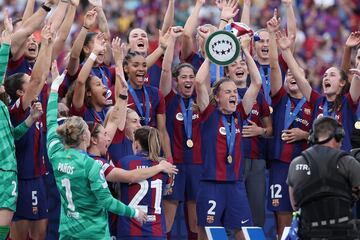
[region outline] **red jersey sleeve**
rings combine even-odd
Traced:
[[[24,111],[22,97],[19,97],[16,102],[11,106],[10,107],[9,112],[12,118],[16,120],[18,122],[25,120],[26,116],[26,108]]]
[[[166,110],[165,104],[165,100],[163,95],[161,91],[159,89],[158,93],[159,97],[159,104],[156,110],[156,114],[165,114]]]
[[[275,105],[279,103],[281,101],[282,97],[283,97],[287,94],[284,88],[282,87],[284,86],[282,86],[277,93],[273,96],[272,97],[272,104]]]
[[[69,112],[71,116],[78,116],[84,118],[85,114],[85,113],[87,109],[85,105],[84,103],[80,109],[76,109],[72,104],[69,111]]]
[[[310,104],[313,108],[314,106],[315,108],[316,102],[321,96],[319,93],[313,90],[312,91],[310,97]]]

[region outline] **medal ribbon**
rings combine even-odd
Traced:
[[[90,108],[89,110],[95,121],[96,122],[103,124],[104,120],[105,120],[106,114],[104,111],[104,108],[101,112],[101,116],[102,115],[101,117],[98,112],[95,112],[97,111],[93,108]]]
[[[226,118],[223,114],[222,116],[222,120],[224,127],[226,131],[227,147],[228,151],[228,155],[232,155],[234,147],[235,141],[236,130],[235,127],[235,121],[233,116],[231,116],[231,132],[230,130],[227,119]]]
[[[287,102],[285,116],[284,123],[284,130],[287,130],[295,119],[301,108],[304,104],[306,102],[306,98],[304,96],[297,104],[293,112],[291,112],[291,101],[289,97]]]
[[[271,101],[270,92],[271,89],[270,84],[270,66],[264,66],[260,65],[259,69],[262,81],[262,86],[263,88],[266,101],[269,104],[267,105],[271,105]],[[267,75],[265,75],[264,68],[268,69],[267,70]]]
[[[331,117],[335,118],[336,111],[334,109],[331,113],[331,115],[329,113],[328,104],[328,100],[327,102],[326,98],[323,106],[323,116],[332,116]]]
[[[108,82],[108,80],[104,72],[101,67],[98,67],[99,70],[101,75],[102,82],[106,87],[107,91],[109,89]],[[97,76],[94,71],[93,68],[91,71],[92,75]]]
[[[188,108],[186,109],[184,101],[182,97],[180,97],[180,104],[183,116],[184,126],[185,132],[188,140],[192,138],[192,120],[193,110],[192,108],[193,104],[193,100],[191,97],[189,100]]]
[[[146,124],[147,126],[150,121],[150,102],[148,93],[144,85],[143,88],[142,86],[145,97],[145,118],[144,116],[144,112],[140,102],[130,82],[128,82],[128,89],[133,99],[137,109],[140,115],[145,122],[145,126]]]

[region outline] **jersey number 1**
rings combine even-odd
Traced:
[[[68,178],[65,178],[61,180],[61,183],[63,187],[65,187],[66,194],[66,198],[68,203],[68,209],[72,211],[75,211],[75,206],[72,199],[72,195],[70,181]]]
[[[144,180],[136,183],[140,185],[140,188],[129,204],[131,206],[135,207],[146,208],[147,210],[147,206],[143,206],[139,205],[139,204],[143,198],[144,198],[147,193],[149,188],[149,184],[147,180]],[[151,188],[155,188],[155,202],[154,204],[155,214],[161,214],[161,206],[160,206],[162,194],[162,180],[158,179],[157,180],[151,181]]]

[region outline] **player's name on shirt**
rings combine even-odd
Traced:
[[[60,173],[61,172],[72,175],[74,171],[74,167],[70,165],[67,163],[59,163],[57,169]]]

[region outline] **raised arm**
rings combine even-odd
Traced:
[[[17,31],[14,32],[11,38],[12,38],[12,43],[11,50],[12,58],[13,60],[17,60],[22,56],[24,52],[23,45],[26,41],[29,36],[38,29],[43,22],[48,13],[48,11],[52,5],[53,4],[50,0],[41,7],[29,18],[25,21],[22,24]]]
[[[111,52],[110,37],[111,37],[107,19],[104,11],[103,8],[102,0],[92,0],[88,1],[94,6],[95,6],[95,10],[98,12],[97,17],[98,25],[100,32],[104,33],[105,45],[105,51],[104,60],[104,64],[109,65],[111,64]]]
[[[163,23],[161,31],[161,35],[164,35],[168,30],[172,25],[173,27],[174,18],[175,4],[175,0],[169,0],[168,2],[168,6],[165,14]]]
[[[34,12],[34,9],[36,0],[27,0],[27,1],[24,12],[22,18],[22,22],[26,22],[27,18],[28,20]]]
[[[351,52],[353,48],[360,44],[360,31],[356,31],[358,32],[352,32],[345,42],[344,50],[342,58],[342,62],[341,67],[344,72],[348,74],[351,67]]]
[[[70,76],[74,76],[78,70],[80,62],[80,56],[85,40],[87,34],[91,26],[92,26],[96,23],[96,19],[97,13],[94,8],[85,14],[84,21],[83,25],[77,37],[74,42],[71,50],[70,57],[67,67],[68,73]]]
[[[358,64],[357,68],[349,69],[349,71],[352,75],[353,73],[353,79],[352,79],[349,92],[353,102],[357,103],[359,99],[360,95],[360,64]]]
[[[58,5],[56,8],[54,12],[50,17],[48,21],[51,25],[51,30],[55,32],[59,29],[60,26],[63,21],[70,0],[63,0],[59,1]]]
[[[104,44],[103,33],[98,33],[95,38],[93,50],[89,57],[88,57],[79,74],[76,80],[74,89],[74,93],[72,101],[73,106],[75,109],[79,109],[83,106],[84,102],[85,94],[86,89],[85,88],[86,81],[90,74],[95,61],[96,61],[97,56],[100,52],[104,50]]]
[[[41,47],[31,75],[30,82],[23,96],[23,106],[24,110],[29,107],[31,103],[40,93],[44,85],[48,75],[50,69],[51,63],[51,59],[50,57],[52,52],[55,34],[51,30],[51,26],[48,24],[43,27],[41,34]]]
[[[276,38],[275,34],[277,30],[278,31],[280,26],[280,22],[277,13],[277,8],[276,10],[275,8],[273,17],[267,22],[267,29],[269,33],[269,47],[270,77],[271,85],[270,83],[271,91],[271,96],[272,96],[276,95],[282,86],[282,80],[280,67],[278,57],[278,50],[276,42]]]
[[[116,71],[115,92],[116,100],[115,104],[108,113],[109,117],[105,121],[105,129],[111,142],[116,133],[117,129],[122,130],[124,129],[126,120],[126,116],[128,99],[128,86],[124,76],[123,70],[116,67]]]
[[[201,8],[205,2],[205,0],[197,0],[194,8],[191,14],[187,20],[184,27],[184,32],[182,41],[181,54],[181,60],[186,60],[192,53],[194,48],[193,37],[194,30],[196,29],[198,25],[199,13]]]
[[[172,156],[170,144],[170,140],[166,127],[166,115],[164,114],[157,114],[156,117],[157,124],[157,128],[159,131],[160,139],[162,140],[161,142],[161,146],[164,153],[164,154],[168,160],[173,158],[172,157]]]
[[[243,52],[245,56],[245,60],[247,64],[249,71],[250,78],[251,80],[250,85],[245,94],[243,98],[242,103],[244,110],[246,114],[249,114],[253,106],[256,101],[257,96],[261,87],[262,83],[261,77],[258,68],[249,51],[249,48],[251,40],[250,36],[247,34],[241,37],[241,44]]]
[[[276,33],[276,37],[277,43],[281,50],[282,51],[282,55],[290,70],[293,75],[300,90],[308,102],[310,100],[312,89],[310,83],[308,82],[296,61],[292,53],[290,48],[291,44],[291,40],[290,39],[286,37],[285,33],[279,31]]]
[[[230,22],[234,20],[232,19],[237,15],[239,11],[238,6],[238,1],[236,0],[230,0],[228,1],[223,1],[223,4],[220,19],[219,29],[224,29],[225,25]]]
[[[170,31],[170,29],[164,34],[166,35],[162,35],[160,29],[159,32],[159,41],[158,46],[151,54],[146,57],[146,63],[148,69],[150,67],[162,56],[166,49],[168,44],[168,40]]]
[[[244,0],[242,12],[241,16],[241,20],[240,21],[248,26],[250,26],[250,16],[251,4],[251,0]]]
[[[175,174],[179,171],[178,170],[175,165],[173,165],[165,160],[161,160],[157,165],[147,168],[143,168],[131,170],[130,171],[119,168],[115,168],[106,176],[106,180],[112,182],[117,182],[132,183],[142,181],[154,176],[155,175],[161,172],[167,173],[170,174]]]
[[[4,25],[5,29],[3,31],[1,36],[0,57],[0,86],[3,85],[5,75],[9,58],[10,49],[11,43],[11,36],[13,29],[12,20],[8,15],[7,11],[5,9],[4,14]]]
[[[172,86],[172,64],[174,56],[174,51],[175,43],[177,38],[182,35],[183,31],[183,27],[172,27],[170,31],[170,35],[168,44],[164,57],[162,64],[162,70],[160,80],[160,86],[159,86],[162,93],[166,96],[170,93]]]
[[[291,49],[293,53],[295,49],[295,41],[297,32],[296,19],[296,18],[293,7],[293,1],[291,0],[282,0],[282,4],[285,6],[287,19],[287,32],[288,36],[294,36],[293,39],[291,46]]]
[[[200,109],[200,112],[202,112],[206,109],[209,104],[209,91],[207,85],[208,77],[210,70],[210,60],[206,57],[203,63],[199,69],[196,75],[195,86],[197,95],[197,99],[196,102]]]
[[[57,59],[59,53],[63,50],[66,40],[68,36],[75,17],[76,11],[76,9],[79,3],[79,0],[71,0],[66,13],[64,20],[61,25],[55,40],[54,47],[52,55],[52,60]]]
[[[57,120],[58,108],[58,90],[65,77],[66,72],[65,72],[60,76],[59,76],[52,82],[50,95],[48,101],[46,116],[47,128],[47,148],[49,159],[51,162],[53,158],[53,156],[56,152],[64,149],[64,147],[59,136],[57,135],[56,130],[58,126]]]

